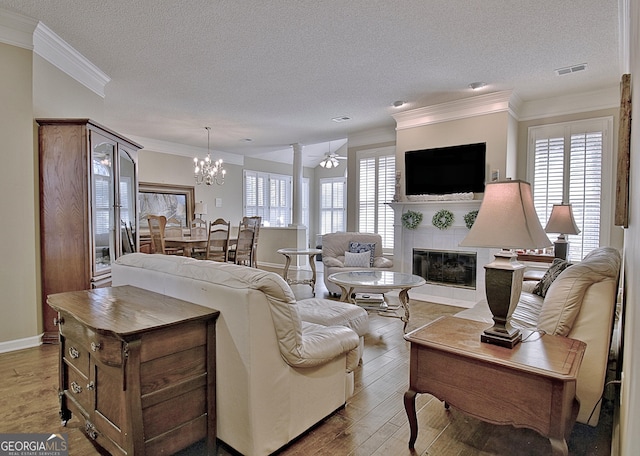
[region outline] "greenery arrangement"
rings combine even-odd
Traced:
[[[442,209],[435,214],[432,219],[432,224],[437,228],[441,230],[448,229],[452,225],[454,220],[454,216],[452,212],[446,209]]]
[[[403,227],[410,229],[416,229],[418,225],[422,222],[423,216],[422,212],[416,212],[410,210],[402,214],[401,218]]]
[[[474,210],[464,215],[464,221],[467,228],[470,229],[473,225],[476,219],[478,212],[478,210]]]

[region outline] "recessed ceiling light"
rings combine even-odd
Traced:
[[[468,87],[472,89],[473,90],[479,90],[485,87],[486,87],[487,84],[484,82],[471,82]]]
[[[352,119],[348,116],[340,116],[333,118],[332,121],[337,122],[343,122],[351,120]]]
[[[394,107],[398,108],[403,106],[405,103],[404,101],[400,100],[393,102],[393,107]]]
[[[553,71],[557,74],[556,75],[560,76],[577,72],[586,70],[587,66],[586,62],[581,64],[578,64],[566,67],[556,69],[556,70]]]

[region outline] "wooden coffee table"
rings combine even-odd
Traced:
[[[560,336],[542,335],[538,333],[524,330],[522,342],[512,349],[480,342],[480,336],[488,324],[447,315],[404,336],[411,343],[410,364],[410,386],[403,399],[411,431],[409,449],[414,447],[418,431],[415,403],[416,393],[428,393],[471,416],[495,424],[530,428],[549,438],[554,455],[568,455],[566,439],[570,433],[578,412],[579,404],[575,396],[577,375],[586,346],[584,342]]]

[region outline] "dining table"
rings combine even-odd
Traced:
[[[179,248],[183,248],[183,256],[191,257],[194,248],[206,248],[208,239],[207,236],[193,236],[195,237],[187,236],[182,237],[165,237],[165,247]]]

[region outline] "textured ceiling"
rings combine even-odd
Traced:
[[[477,80],[489,83],[482,93],[513,89],[524,101],[618,85],[620,79],[618,0],[544,0],[508,2],[501,0],[313,0],[225,1],[205,0],[173,1],[143,0],[0,0],[0,8],[37,18],[112,78],[105,88],[105,125],[126,134],[206,148],[205,126],[212,126],[211,149],[270,159],[292,143],[307,145],[346,138],[349,133],[394,124],[392,103],[398,99],[409,102],[400,111],[473,96],[468,84]],[[554,69],[587,62],[587,71],[558,78]],[[345,114],[353,120],[336,124],[331,119]]]

